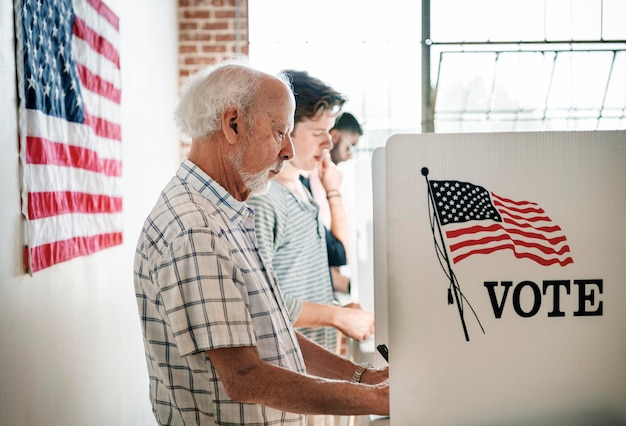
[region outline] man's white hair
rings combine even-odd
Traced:
[[[182,91],[181,98],[175,112],[175,119],[181,131],[186,138],[201,138],[212,134],[221,129],[221,115],[226,107],[235,107],[245,114],[254,101],[263,73],[250,66],[247,57],[239,56],[201,70],[188,79]]]

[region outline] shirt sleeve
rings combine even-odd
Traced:
[[[158,280],[161,289],[159,295],[177,345],[182,356],[200,351],[224,347],[256,346],[256,339],[250,313],[247,307],[249,302],[243,274],[232,259],[228,243],[223,235],[208,228],[193,228],[185,231],[174,240],[164,255],[169,257],[158,272]]]

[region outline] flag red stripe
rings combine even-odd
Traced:
[[[446,236],[449,238],[457,238],[468,234],[472,234],[480,232],[494,232],[502,229],[502,226],[495,223],[489,226],[482,226],[478,225],[465,228],[461,228],[459,229],[446,231]]]
[[[511,249],[516,258],[528,258],[544,266],[548,266],[557,263],[563,266],[573,263],[573,260],[570,256],[562,260],[555,258],[546,259],[531,253],[523,252],[516,252],[514,244],[511,243],[505,244],[499,246],[475,250],[461,254],[452,259],[455,264],[468,257],[475,254],[489,254],[500,250]]]
[[[503,217],[503,223],[523,228],[531,228],[540,231],[548,233],[556,232],[562,230],[558,225],[548,226],[534,226],[528,223],[520,223],[510,219],[506,217]]]
[[[560,235],[555,237],[550,238],[543,234],[531,232],[526,232],[526,231],[514,228],[502,227],[506,232],[510,234],[514,234],[533,239],[547,242],[552,245],[556,245],[566,241],[566,237],[564,235]]]
[[[74,16],[73,34],[77,37],[83,39],[92,49],[111,61],[119,69],[120,67],[119,54],[116,48],[107,40],[88,26],[80,17]]]
[[[493,202],[494,206],[503,208],[514,212],[528,214],[528,213],[532,213],[541,214],[546,212],[541,208],[535,207],[530,207],[518,208],[506,205],[494,199]]]
[[[494,201],[494,205],[500,214],[527,221],[531,222],[544,221],[551,222],[551,218],[546,215],[544,209],[533,209],[535,208],[523,209],[512,208],[499,203]],[[523,215],[514,214],[519,213]],[[539,215],[543,213],[543,216]]]
[[[81,85],[90,91],[96,93],[101,96],[111,100],[117,104],[121,104],[121,90],[117,88],[111,83],[109,81],[105,80],[98,75],[91,72],[88,68],[81,64],[77,63],[76,65],[79,76],[81,80]]]
[[[55,192],[28,192],[28,211],[29,219],[32,220],[64,214],[73,213],[87,213],[91,214],[100,213],[118,213],[122,211],[122,197],[118,197],[96,194],[89,194],[80,192],[62,191]]]
[[[90,4],[97,12],[101,16],[109,22],[115,29],[119,31],[119,18],[110,10],[106,4],[99,0],[86,0],[86,2]]]
[[[28,136],[26,138],[26,160],[27,164],[45,164],[78,168],[104,174],[104,175],[118,177],[122,175],[122,163],[118,160],[99,158],[97,152],[85,148],[47,140],[43,138]]]
[[[524,220],[524,221],[528,222],[551,221],[551,220],[548,216],[544,216],[526,217],[513,214],[500,208],[498,211],[502,216],[508,216],[514,219]]]
[[[114,140],[121,141],[121,127],[118,123],[111,122],[102,118],[94,117],[88,114],[86,106],[84,112],[84,120],[85,124],[92,128],[95,134],[101,137]]]
[[[565,254],[570,252],[570,248],[569,245],[563,245],[558,251],[552,246],[544,246],[538,243],[533,243],[523,240],[511,239],[516,246],[520,246],[529,248],[533,248],[537,249],[546,254],[555,254],[561,256]]]
[[[122,244],[123,236],[123,232],[115,232],[86,237],[75,237],[67,240],[59,241],[30,248],[31,271],[35,272],[61,262],[69,260],[75,257],[88,255],[103,249]]]

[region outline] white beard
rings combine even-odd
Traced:
[[[246,150],[245,146],[243,148],[233,155],[229,156],[228,160],[235,169],[239,171],[242,180],[247,190],[249,190],[251,195],[260,195],[265,193],[268,191],[270,182],[270,172],[273,170],[282,170],[282,162],[278,162],[261,171],[254,173],[249,173],[243,170],[243,160]]]

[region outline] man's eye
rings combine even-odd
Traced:
[[[283,140],[285,138],[286,134],[282,132],[278,132],[279,139]]]

